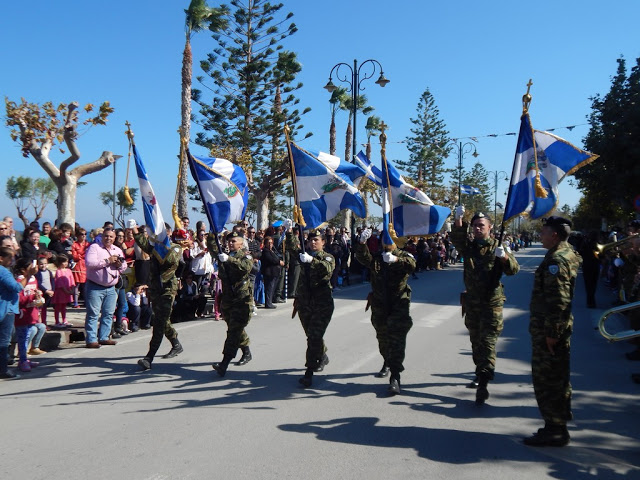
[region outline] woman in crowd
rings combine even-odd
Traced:
[[[75,283],[74,292],[74,301],[73,308],[79,308],[79,297],[85,295],[83,290],[86,279],[86,270],[85,259],[86,251],[91,244],[86,240],[87,234],[85,228],[79,228],[76,232],[76,240],[73,244],[71,253],[75,264],[73,270],[73,275]]]
[[[284,264],[274,246],[274,242],[272,237],[267,237],[264,241],[264,247],[261,256],[261,272],[263,275],[265,287],[265,308],[273,309],[277,307],[273,303],[273,297],[276,285],[280,274],[281,268]]]

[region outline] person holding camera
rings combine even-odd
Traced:
[[[122,250],[114,245],[116,234],[113,228],[109,227],[104,229],[100,241],[91,245],[87,250],[85,260],[87,280],[85,286],[85,300],[87,312],[85,320],[86,348],[98,348],[102,345],[115,345],[116,341],[109,339],[112,325],[114,312],[116,308],[117,296],[115,288],[121,274],[125,271],[127,267]]]

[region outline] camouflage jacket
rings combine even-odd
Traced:
[[[296,297],[298,301],[304,302],[308,301],[312,298],[319,301],[326,299],[331,298],[332,287],[330,282],[332,274],[335,268],[335,260],[332,255],[321,250],[317,252],[307,252],[315,258],[309,263],[300,263],[302,269],[300,275],[296,293]],[[286,238],[286,248],[290,255],[299,256],[301,251],[299,239],[291,233],[287,233]]]
[[[143,233],[139,233],[133,236],[136,243],[142,251],[150,255],[150,267],[149,288],[152,294],[160,295],[164,293],[170,293],[175,295],[178,289],[178,279],[176,276],[176,271],[182,258],[182,248],[178,245],[172,243],[168,253],[162,261],[155,253],[154,255],[154,248],[147,237]]]
[[[383,261],[381,254],[372,255],[367,245],[358,243],[355,254],[357,260],[364,266],[370,269],[372,293],[373,293],[373,302],[380,304],[390,301],[395,301],[401,299],[410,299],[411,293],[411,289],[408,283],[408,277],[415,270],[416,262],[412,254],[398,249],[393,250],[391,253],[398,257],[398,261],[388,264]]]
[[[571,309],[576,277],[581,263],[581,256],[564,240],[548,251],[535,273],[533,290],[530,304],[531,320],[544,322],[545,336],[552,338],[560,338],[572,325],[573,318]]]
[[[229,253],[229,259],[223,263],[218,261],[220,278],[222,282],[222,296],[223,300],[241,300],[246,303],[246,299],[251,297],[251,288],[249,275],[253,267],[253,258],[248,250],[242,248],[237,251]],[[212,255],[217,262],[218,249],[213,235],[209,235],[207,239],[208,250]]]
[[[469,240],[467,233],[467,224],[463,223],[462,227],[454,227],[450,235],[451,241],[457,250],[459,255],[464,258],[464,281],[467,293],[466,302],[471,305],[486,304],[494,306],[503,304],[505,300],[504,289],[499,280],[503,274],[514,275],[519,271],[519,265],[512,253],[508,253],[506,263],[496,258],[495,251],[499,244],[498,240],[490,238],[483,244],[475,240]]]

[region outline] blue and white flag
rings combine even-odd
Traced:
[[[599,156],[578,148],[559,137],[547,132],[534,130],[531,125],[529,115],[525,113],[521,118],[521,124],[507,202],[505,209],[504,218],[505,223],[514,217],[523,214],[535,219],[545,216],[557,206],[559,200],[558,191],[558,184],[568,175],[573,173],[583,166],[595,160]],[[536,196],[535,182],[539,171],[540,186],[546,191],[546,199]]]
[[[368,179],[375,183],[377,185],[382,186],[382,173],[378,167],[371,163],[370,159],[364,154],[361,150],[355,157],[356,163],[362,170]]]
[[[398,237],[433,234],[441,230],[445,221],[451,212],[450,208],[435,205],[427,195],[417,188],[405,182],[393,165],[387,161],[383,161],[381,173],[383,192],[383,243],[390,244],[392,240],[389,231],[389,224],[392,224],[392,229]]]
[[[247,178],[242,168],[225,159],[200,157],[188,153],[190,169],[193,177],[198,186],[201,196],[210,224],[216,233],[223,231],[226,223],[239,221],[244,219],[248,201],[248,191]]]
[[[305,229],[313,229],[332,219],[343,209],[350,209],[360,217],[365,217],[365,206],[360,193],[354,185],[363,175],[362,171],[357,165],[341,163],[338,157],[322,152],[313,153],[298,147],[295,143],[290,142],[294,172],[292,172],[296,187],[299,203],[306,225]]]
[[[165,223],[156,197],[147,175],[144,165],[134,143],[132,146],[140,189],[140,194],[143,204],[143,208],[145,223],[150,231],[149,234],[149,240],[160,259],[164,259],[169,251],[171,244],[165,227]]]
[[[461,185],[460,189],[462,194],[474,195],[481,194],[481,192],[478,188],[467,185]]]

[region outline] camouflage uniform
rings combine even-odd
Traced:
[[[393,376],[403,371],[407,335],[412,326],[410,311],[411,287],[407,284],[409,275],[415,270],[416,262],[413,256],[409,253],[396,248],[391,253],[397,257],[399,261],[388,264],[383,262],[381,255],[372,256],[366,244],[359,243],[355,253],[356,259],[365,267],[370,269],[372,291],[369,296],[372,310],[371,321],[375,329],[380,353],[384,359],[385,365],[389,367]]]
[[[335,265],[334,257],[322,250],[317,252],[308,252],[314,257],[311,263],[302,263],[300,276],[295,296],[295,305],[303,328],[307,337],[306,368],[315,370],[321,367],[323,356],[327,350],[323,338],[332,316],[334,305],[330,281]],[[300,251],[299,243],[291,233],[287,233],[286,246],[292,255],[299,255]]]
[[[172,325],[170,319],[174,301],[178,288],[178,280],[175,274],[182,257],[182,248],[176,244],[172,244],[164,260],[160,261],[154,252],[153,246],[142,232],[134,235],[135,241],[142,251],[150,255],[150,274],[148,280],[148,297],[151,303],[153,315],[152,322],[153,329],[149,348],[149,352],[146,356],[149,360],[153,359],[162,342],[163,334],[173,344],[178,339],[178,334]]]
[[[237,350],[242,347],[249,347],[250,341],[245,329],[251,319],[253,308],[253,299],[251,283],[249,279],[249,275],[253,267],[253,259],[250,253],[244,249],[239,249],[238,251],[229,253],[229,259],[225,262],[219,264],[219,273],[222,283],[222,290],[220,304],[222,316],[228,327],[227,336],[223,350],[223,355],[232,359],[236,356]],[[218,254],[217,246],[213,235],[209,235],[207,241],[209,251],[214,255]]]
[[[503,305],[506,299],[503,286],[499,280],[502,274],[513,275],[519,271],[519,266],[514,256],[508,252],[506,264],[496,258],[495,251],[499,244],[498,240],[490,238],[483,242],[468,239],[467,232],[467,224],[463,223],[462,227],[454,227],[450,235],[451,241],[459,253],[464,259],[464,281],[466,289],[464,304],[465,312],[465,325],[469,331],[472,348],[473,361],[476,366],[475,372],[479,379],[492,380],[494,376],[496,357],[496,342],[503,329]]]
[[[543,418],[548,425],[564,425],[572,418],[571,409],[570,361],[570,338],[572,331],[573,318],[571,309],[576,277],[582,259],[566,241],[561,241],[557,246],[549,250],[535,273],[534,284],[530,306],[530,331],[532,343],[532,367],[533,383],[537,402]],[[549,351],[546,341],[547,337],[560,340],[554,347],[554,355]]]

